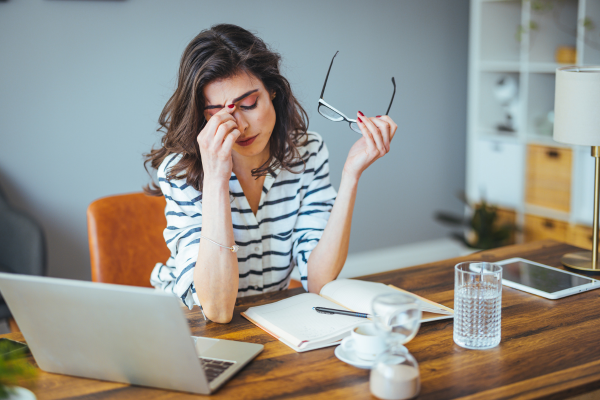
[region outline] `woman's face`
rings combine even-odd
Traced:
[[[230,78],[215,81],[206,85],[203,91],[206,102],[204,113],[207,120],[227,105],[235,104],[236,108],[232,115],[236,121],[241,135],[233,146],[233,150],[241,156],[250,157],[260,156],[261,159],[269,156],[269,148],[268,144],[275,125],[276,117],[275,111],[272,101],[272,94],[267,91],[261,80],[250,74],[242,72]]]

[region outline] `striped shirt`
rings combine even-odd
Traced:
[[[237,254],[239,272],[238,297],[285,289],[289,286],[290,275],[294,266],[298,266],[303,286],[307,290],[307,260],[322,236],[336,197],[336,191],[331,185],[329,176],[328,151],[322,138],[316,133],[309,132],[306,145],[298,149],[303,160],[293,164],[293,169],[297,174],[280,169],[265,177],[258,210],[255,217],[236,176],[232,173],[229,183],[234,240],[239,247]],[[158,181],[167,203],[165,210],[167,224],[163,235],[172,255],[165,264],[157,263],[151,275],[151,284],[155,287],[173,293],[189,308],[200,304],[193,279],[193,271],[197,261],[202,223],[202,194],[182,180],[166,180],[166,170],[177,162],[181,155],[175,154],[163,160],[157,172]]]

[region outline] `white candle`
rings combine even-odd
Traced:
[[[370,381],[370,389],[372,394],[380,399],[389,400],[401,400],[413,398],[419,393],[420,386],[419,377],[419,371],[414,367],[407,365],[401,365],[377,364],[371,372]]]

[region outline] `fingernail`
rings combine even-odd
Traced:
[[[362,116],[364,116],[364,114],[360,111],[357,112]]]
[[[381,118],[381,115],[377,115],[376,118]]]
[[[227,106],[229,109],[230,107],[230,109],[235,107],[235,104],[231,104]]]
[[[358,122],[362,123],[362,120],[359,118],[357,118]]]

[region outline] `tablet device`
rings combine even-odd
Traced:
[[[512,258],[494,263],[502,266],[502,283],[507,286],[550,299],[557,299],[590,290],[600,288],[600,281],[595,279],[569,272],[521,258]]]

